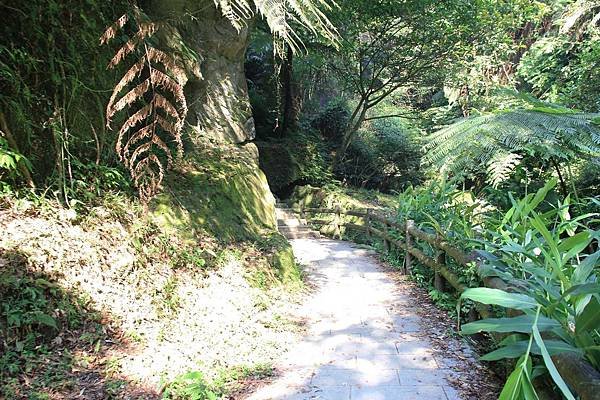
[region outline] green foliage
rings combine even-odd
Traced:
[[[113,156],[105,151],[105,144],[111,141],[104,129],[104,104],[108,97],[106,90],[113,77],[104,70],[108,54],[98,46],[97,41],[105,25],[111,21],[113,15],[128,3],[119,1],[110,3],[87,0],[83,8],[80,1],[19,2],[10,0],[0,5],[3,15],[10,15],[0,27],[0,34],[3,39],[0,49],[0,106],[22,154],[30,161],[34,179],[40,183],[53,176],[53,182],[68,170],[72,159],[77,159],[86,164],[97,158],[110,166]]]
[[[7,182],[22,174],[19,170],[19,163],[22,163],[30,172],[32,167],[30,161],[21,154],[10,149],[7,140],[0,136],[0,192],[7,191],[9,188]]]
[[[551,180],[546,186],[518,201],[513,200],[513,206],[486,235],[484,268],[487,276],[498,276],[510,285],[512,292],[485,288],[469,289],[462,294],[462,298],[522,311],[524,315],[510,318],[506,317],[479,321],[464,325],[462,333],[471,334],[479,331],[514,333],[500,344],[500,348],[486,356],[487,359],[520,358],[515,371],[509,376],[501,398],[512,399],[528,398],[525,392],[535,392],[531,383],[531,364],[538,364],[538,358],[532,358],[532,353],[541,355],[543,364],[556,384],[567,398],[574,398],[556,369],[550,355],[567,351],[581,354],[596,368],[600,368],[600,354],[597,349],[600,342],[600,321],[597,316],[600,309],[599,261],[598,240],[600,233],[589,228],[590,223],[599,216],[592,214],[571,216],[569,198],[546,212],[538,211],[546,196],[557,183]],[[539,332],[546,332],[543,339]]]
[[[202,373],[198,371],[193,371],[184,374],[176,378],[165,390],[162,398],[172,400],[217,400],[218,398],[217,394],[210,389]]]
[[[597,157],[600,153],[600,129],[591,121],[599,115],[580,113],[558,107],[542,107],[538,106],[528,109],[519,109],[497,112],[469,118],[460,121],[429,136],[425,161],[436,169],[446,168],[456,174],[462,175],[467,171],[481,171],[485,167],[489,182],[496,185],[507,180],[525,155],[533,156],[550,164],[565,161],[570,161],[578,157]]]
[[[180,375],[173,381],[167,385],[162,398],[166,400],[215,400],[224,398],[230,393],[235,391],[243,380],[248,378],[257,379],[273,376],[273,367],[267,364],[258,364],[250,366],[239,366],[220,370],[214,380],[210,382],[206,379],[202,373],[198,371],[193,371]]]
[[[569,106],[592,112],[600,112],[600,99],[599,95],[600,81],[597,65],[597,61],[600,54],[600,28],[597,23],[600,12],[596,3],[585,0],[571,2],[554,14],[553,19],[558,28],[549,32],[536,40],[524,55],[518,66],[517,74],[527,88],[534,94],[549,101],[560,102]]]
[[[18,385],[8,384],[16,379],[25,370],[29,371],[39,368],[40,358],[45,356],[50,350],[54,338],[64,330],[75,330],[86,324],[98,325],[101,316],[90,309],[85,299],[67,291],[56,284],[54,279],[43,274],[30,272],[23,254],[4,251],[0,260],[0,329],[0,380],[7,385],[0,388],[0,396],[12,397],[10,390]],[[62,360],[54,363],[46,375],[37,377],[30,386],[34,389],[39,386],[47,387],[64,380],[64,375],[69,369],[72,362],[67,351]]]
[[[409,184],[418,184],[422,179],[420,168],[421,151],[418,131],[401,118],[379,118],[377,117],[403,112],[399,108],[391,104],[383,104],[373,109],[371,115],[375,119],[365,122],[348,148],[345,157],[336,166],[336,175],[340,180],[348,182],[356,187],[375,188],[386,192],[402,190]]]
[[[346,125],[350,117],[349,105],[345,99],[341,98],[336,98],[328,103],[312,120],[311,125],[317,129],[326,138],[337,144],[341,143]]]

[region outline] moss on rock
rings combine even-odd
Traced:
[[[275,199],[271,193],[265,176],[257,166],[253,150],[232,145],[209,149],[205,154],[194,156],[166,179],[166,185],[169,189],[159,196],[153,204],[152,213],[159,225],[168,232],[173,230],[184,231],[187,238],[193,239],[199,231],[203,231],[224,242],[257,239],[267,232],[276,230]]]
[[[396,201],[394,196],[386,195],[379,192],[361,189],[341,188],[336,186],[314,187],[307,185],[296,187],[289,201],[290,205],[294,208],[298,209],[313,208],[328,208],[333,209],[338,208],[342,210],[358,210],[370,208],[381,214],[388,214],[396,209]],[[341,237],[346,235],[346,230],[342,225],[338,230],[338,226],[347,223],[351,223],[359,225],[364,225],[364,219],[354,216],[330,214],[319,214],[315,217],[324,222],[318,230],[324,235],[332,237]]]

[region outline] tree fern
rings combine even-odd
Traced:
[[[283,44],[289,45],[294,52],[302,47],[302,41],[292,28],[293,24],[297,24],[307,29],[316,35],[320,35],[330,42],[337,42],[337,31],[322,10],[331,10],[335,2],[327,0],[214,0],[216,5],[238,30],[242,28],[245,22],[253,13],[254,8],[265,19],[275,39],[274,49],[279,55],[283,54]]]
[[[545,106],[536,108],[508,110],[463,119],[429,136],[424,161],[437,168],[446,168],[456,173],[481,166],[486,168],[489,181],[495,185],[506,179],[518,164],[524,154],[535,155],[547,160],[566,160],[579,156],[596,157],[600,156],[600,128],[594,121],[600,118],[600,114],[579,113],[566,109]]]

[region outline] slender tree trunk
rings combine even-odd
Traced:
[[[279,128],[279,132],[280,136],[285,136],[296,127],[298,117],[297,112],[298,111],[295,97],[296,93],[295,83],[293,81],[293,52],[291,47],[287,45],[286,56],[282,66],[281,76],[280,77],[283,91],[282,96],[282,104],[283,108],[282,113],[282,123]]]
[[[558,164],[555,160],[556,159],[552,158],[551,161],[558,175],[561,188],[562,193],[563,191],[563,196],[565,197],[569,194],[566,183],[565,182]]]
[[[334,167],[340,162],[342,161],[348,148],[365,119],[368,108],[365,101],[358,107],[353,116],[350,120],[347,126],[343,135],[342,143],[336,154],[334,161]]]

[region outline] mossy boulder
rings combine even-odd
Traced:
[[[317,208],[323,208],[347,210],[363,210],[369,208],[380,214],[393,214],[396,207],[396,199],[392,196],[383,194],[379,192],[361,189],[343,188],[331,185],[320,187],[307,186],[297,186],[294,190],[292,195],[288,201],[291,207],[296,209]],[[312,215],[317,219],[324,222],[319,229],[321,233],[327,236],[338,237],[343,237],[348,231],[342,226],[345,222],[360,225],[364,225],[364,219],[359,217],[346,215],[326,214],[320,214],[316,216]]]
[[[152,215],[162,229],[168,230],[186,231],[186,235],[191,239],[198,237],[198,232],[205,232],[224,242],[256,239],[265,234],[276,230],[275,200],[269,189],[266,177],[258,167],[254,150],[234,145],[222,145],[218,147],[212,147],[203,154],[194,156],[166,178],[166,185],[169,189],[156,198],[152,206]]]
[[[279,279],[285,283],[296,282],[301,281],[301,275],[300,270],[296,262],[292,247],[286,239],[281,236],[281,241],[273,253],[270,260],[270,265],[276,269]]]

